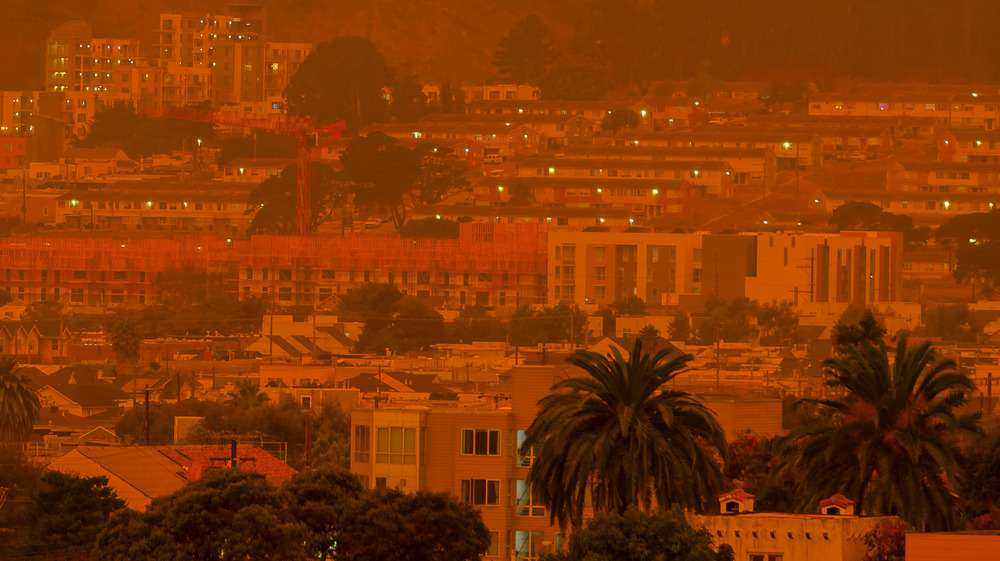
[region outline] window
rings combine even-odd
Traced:
[[[594,279],[597,281],[604,281],[606,278],[606,266],[594,267]]]
[[[541,552],[544,533],[539,531],[514,531],[515,561],[532,561],[538,559]]]
[[[696,283],[701,282],[701,276],[702,270],[699,268],[695,268],[692,270],[693,276],[692,280]]]
[[[86,278],[86,271],[84,270],[75,270],[73,273],[73,278],[76,280],[85,280]]]
[[[545,516],[545,508],[533,500],[530,485],[526,480],[517,480],[516,484],[517,494],[516,510],[515,513],[518,516]]]
[[[472,429],[462,429],[462,455],[499,455],[499,430]]]
[[[463,501],[467,504],[475,506],[495,506],[499,505],[500,488],[500,480],[470,479],[461,480],[461,496]]]
[[[377,427],[376,463],[403,464],[416,464],[416,429],[399,427]]]
[[[356,425],[354,432],[354,461],[358,463],[370,463],[371,434],[371,427],[363,425]]]
[[[783,554],[777,553],[749,553],[749,561],[783,561]]]
[[[525,431],[521,430],[517,430],[517,441],[518,445],[517,452],[518,457],[517,464],[520,467],[530,467],[537,456],[540,449],[540,444],[532,447],[531,449],[522,449],[522,446],[525,439]]]
[[[594,301],[601,302],[606,300],[606,291],[605,286],[594,286]]]
[[[83,289],[73,288],[71,291],[71,303],[80,303],[84,302],[84,293]]]
[[[431,276],[429,271],[418,271],[416,277],[417,275],[417,284],[422,284],[426,285],[431,283]]]
[[[278,301],[291,301],[291,296],[292,296],[290,287],[278,287]]]
[[[486,554],[487,557],[497,557],[499,554],[499,531],[490,531],[490,544]]]
[[[114,271],[113,274],[113,280],[119,281],[123,281],[126,280],[126,272],[124,271]]]
[[[598,246],[594,248],[594,261],[606,261],[606,246]]]

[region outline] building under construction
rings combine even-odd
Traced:
[[[310,237],[254,236],[247,240],[231,240],[203,237],[164,239],[129,239],[40,237],[0,239],[0,273],[5,287],[15,299],[27,304],[41,300],[53,300],[87,313],[142,306],[156,302],[159,274],[190,268],[221,276],[229,290],[242,297],[265,296],[279,306],[314,306],[366,283],[390,283],[409,295],[433,299],[441,307],[457,308],[468,305],[490,306],[503,316],[518,305],[546,302],[546,239],[536,224],[462,224],[458,239],[419,239],[388,235],[354,235],[332,238]]]

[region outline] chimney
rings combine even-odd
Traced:
[[[750,513],[754,511],[753,507],[754,503],[754,495],[748,493],[741,489],[736,489],[719,495],[718,499],[720,506],[720,514],[727,514]]]
[[[820,513],[824,515],[839,516],[853,516],[855,503],[841,494],[836,494],[827,499],[820,501]]]

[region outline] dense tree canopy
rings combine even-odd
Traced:
[[[994,285],[1000,278],[1000,209],[994,209],[988,212],[973,213],[955,216],[939,227],[935,233],[936,242],[943,247],[954,248],[957,264],[952,273],[958,281],[988,282]]]
[[[108,485],[107,477],[82,477],[64,474],[58,471],[48,471],[42,478],[42,487],[32,496],[34,525],[21,544],[21,549],[24,554],[38,555],[57,551],[61,552],[72,549],[87,550],[93,545],[99,532],[103,530],[112,512],[124,508],[126,503]]]
[[[249,194],[246,214],[254,214],[248,229],[250,233],[262,233],[288,235],[296,233],[297,222],[298,164],[293,164],[283,169],[279,175],[269,177],[263,181]],[[310,162],[310,233],[330,219],[336,209],[343,207],[348,202],[348,191],[342,182],[337,179],[337,174],[326,164],[319,162]]]
[[[517,24],[500,42],[500,47],[494,56],[493,63],[503,75],[515,83],[536,85],[554,58],[554,54],[548,40],[549,29],[536,14],[531,14]]]
[[[490,545],[489,533],[478,511],[445,494],[421,492],[406,494],[393,490],[364,491],[356,477],[342,468],[325,468],[298,473],[279,490],[260,474],[234,469],[213,470],[172,495],[155,499],[145,513],[126,510],[113,516],[107,529],[99,536],[93,559],[206,559],[237,560],[266,559],[334,559],[352,561],[477,561]]]
[[[340,36],[316,45],[297,71],[290,79],[284,95],[287,112],[291,115],[309,116],[322,122],[346,121],[348,131],[355,131],[371,123],[384,120],[388,109],[382,89],[393,85],[393,74],[375,44],[370,39],[354,36]]]
[[[586,314],[575,305],[570,305],[564,302],[557,305],[536,310],[527,305],[520,306],[513,312],[509,325],[509,340],[512,345],[521,346],[535,346],[543,343],[574,342],[578,344],[586,343]]]
[[[930,233],[928,227],[915,227],[912,218],[906,215],[895,214],[884,210],[880,207],[870,202],[861,202],[849,201],[833,210],[829,220],[830,224],[840,230],[894,231],[903,233],[905,243],[912,246],[925,244],[929,238]]]
[[[709,532],[703,528],[696,529],[689,525],[682,511],[677,509],[646,514],[632,507],[624,514],[600,514],[587,523],[586,527],[571,533],[567,548],[545,560],[550,561],[663,561],[734,561],[734,553],[731,547],[725,544],[716,547]]]
[[[392,284],[369,283],[348,291],[341,299],[341,310],[345,319],[365,323],[356,348],[360,351],[378,353],[389,351],[402,352],[424,348],[443,341],[445,336],[443,317],[433,309],[413,298],[405,296]]]

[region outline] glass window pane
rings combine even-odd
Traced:
[[[474,454],[474,431],[470,430],[462,430],[462,454]]]
[[[499,505],[499,496],[500,492],[499,485],[499,481],[492,480],[487,482],[487,490],[486,505]]]
[[[416,429],[412,428],[405,428],[404,431],[403,452],[409,454],[415,454],[416,450]]]
[[[400,427],[391,427],[390,442],[390,451],[394,453],[400,453],[403,449],[403,429]]]
[[[499,455],[499,431],[493,431],[489,431],[489,455]]]
[[[389,428],[377,428],[377,452],[389,452]]]
[[[480,455],[487,455],[487,448],[488,444],[487,439],[487,431],[483,430],[476,430],[475,454]]]

